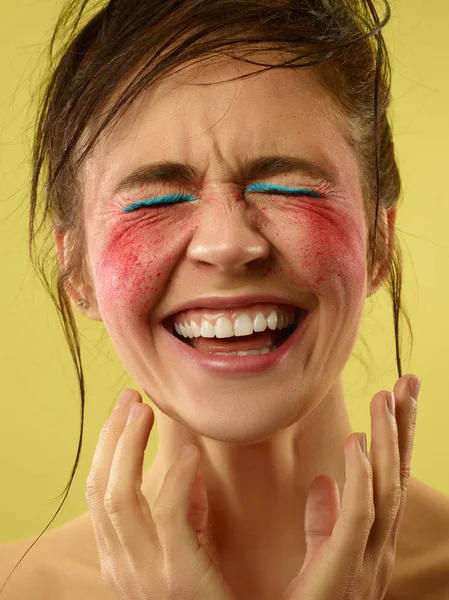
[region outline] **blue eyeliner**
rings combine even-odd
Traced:
[[[246,191],[250,191],[254,192],[259,191],[270,191],[274,190],[278,191],[282,193],[299,193],[316,197],[320,197],[320,194],[311,190],[305,189],[299,189],[293,188],[272,184],[259,183],[261,184],[254,184],[246,188]]]
[[[168,195],[145,200],[139,202],[133,203],[122,209],[122,212],[127,212],[135,210],[145,206],[153,206],[163,204],[169,204],[181,201],[191,201],[195,200],[195,196],[182,194],[176,194],[172,195]],[[272,184],[259,183],[261,184],[254,184],[246,188],[246,192],[258,192],[277,191],[283,193],[301,194],[321,198],[320,194],[311,190],[293,188]]]
[[[176,194],[174,195],[168,195],[150,199],[131,204],[124,208],[121,212],[126,212],[130,211],[135,210],[143,206],[152,206],[162,204],[169,204],[174,203],[180,201],[191,201],[196,200],[194,196],[182,194]]]

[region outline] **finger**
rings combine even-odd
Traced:
[[[152,509],[153,517],[161,547],[163,551],[165,564],[168,570],[172,568],[187,567],[186,560],[192,560],[201,548],[197,534],[188,517],[190,510],[192,491],[198,467],[200,455],[198,449],[194,446],[191,454],[187,456],[181,456],[168,471]],[[207,559],[202,548],[202,556]]]
[[[320,475],[314,479],[310,485],[306,501],[304,530],[306,545],[306,553],[301,572],[305,570],[308,564],[314,557],[321,545],[331,537],[335,524],[339,517],[341,512],[340,505],[340,496],[338,487],[336,481],[327,475]]]
[[[119,398],[124,401],[124,405],[113,411],[105,423],[101,431],[94,455],[90,471],[87,480],[85,497],[91,517],[94,533],[100,554],[110,554],[115,543],[119,543],[116,533],[105,510],[104,501],[111,466],[117,443],[125,426],[127,416],[132,402],[139,401],[135,391],[127,388]]]
[[[399,473],[400,461],[398,441],[398,431],[395,417],[388,408],[387,399],[392,393],[385,391],[383,396],[376,396],[371,403],[370,407],[371,421],[371,443],[369,459],[372,467],[373,477],[373,498],[375,514],[375,519],[370,532],[365,553],[367,559],[376,564],[385,559],[384,552],[384,546],[389,539],[399,509],[401,497],[401,490]],[[394,400],[398,403],[404,401],[403,397],[396,395]]]
[[[417,405],[417,400],[409,393],[409,382],[416,376],[412,376],[398,380],[393,391],[400,393],[404,397],[404,401],[397,404],[396,411],[396,415],[398,431],[398,440],[400,460],[400,465],[399,470],[401,486],[401,500],[399,510],[392,531],[392,540],[396,543],[398,533],[406,501],[410,477],[411,461],[416,429]]]
[[[403,388],[402,396],[404,397],[404,402],[398,403],[396,412],[399,437],[400,471],[401,486],[403,493],[407,491],[410,475],[411,461],[415,435],[416,429],[417,405],[417,399],[413,398],[409,391],[409,382],[416,376],[412,375],[407,380],[402,382],[398,381],[394,390]]]
[[[206,530],[207,524],[207,520],[209,509],[209,501],[203,478],[198,473],[193,482],[190,506],[189,519],[197,534],[202,534]]]
[[[338,567],[348,570],[349,566],[355,570],[359,569],[364,556],[368,537],[375,517],[373,498],[373,476],[371,463],[360,447],[357,432],[353,432],[347,439],[344,445],[345,461],[345,484],[343,490],[341,512],[332,533],[331,540],[334,556],[337,557]],[[384,397],[384,392],[379,392],[372,398],[375,402]]]
[[[115,529],[117,536],[133,563],[144,560],[147,564],[154,557],[148,555],[156,548],[157,534],[148,503],[141,490],[144,453],[154,421],[154,414],[150,406],[144,403],[136,403],[130,413],[122,434],[118,442],[115,454],[111,466],[109,479],[105,496],[105,507],[109,517]],[[134,413],[134,409],[138,409],[138,414]]]

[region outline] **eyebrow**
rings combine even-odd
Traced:
[[[300,172],[311,177],[316,180],[334,185],[336,184],[336,178],[328,169],[310,160],[298,157],[282,156],[264,156],[246,161],[238,174],[240,181],[251,181],[265,176],[296,172]],[[192,165],[173,161],[158,162],[141,166],[121,180],[114,190],[114,195],[129,190],[140,184],[156,182],[167,182],[183,184],[191,184],[200,179],[201,175]]]

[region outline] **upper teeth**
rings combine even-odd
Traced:
[[[224,338],[249,335],[255,332],[260,332],[265,331],[267,327],[272,330],[285,328],[294,323],[295,318],[295,314],[288,314],[280,311],[273,310],[266,319],[262,312],[258,312],[252,320],[249,315],[243,312],[239,314],[233,323],[227,318],[222,316],[218,318],[214,324],[203,318],[200,325],[192,319],[190,323],[174,323],[175,330],[180,335],[187,338],[200,337],[211,338],[215,337],[220,338]]]

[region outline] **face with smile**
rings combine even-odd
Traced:
[[[292,423],[324,396],[344,366],[355,342],[366,293],[366,230],[358,164],[343,135],[336,109],[316,83],[310,70],[276,70],[239,81],[197,87],[186,83],[218,82],[245,72],[240,63],[223,63],[166,82],[137,102],[105,141],[99,145],[84,167],[85,197],[85,220],[89,260],[99,314],[127,371],[162,411],[198,435],[235,443],[257,441]],[[256,293],[274,295],[273,302],[258,307],[267,315],[278,304],[300,306],[309,311],[307,324],[288,353],[274,364],[255,372],[218,371],[192,359],[193,352],[164,328],[160,321],[189,301],[206,313],[208,304],[200,299],[212,296],[229,299]],[[286,172],[260,174],[248,181],[244,165],[261,156],[284,156],[307,159],[329,173],[334,182],[301,168]],[[144,166],[165,160],[192,165],[199,175],[185,182],[136,179],[116,191],[126,177]],[[142,205],[131,211],[140,201],[180,194],[178,202]],[[255,184],[266,184],[267,191],[257,191]],[[295,189],[298,193],[283,193],[283,188]],[[308,398],[307,406],[300,398]]]
[[[381,286],[381,278],[367,284],[367,234],[359,164],[344,134],[343,116],[314,78],[311,69],[275,70],[232,82],[218,83],[250,72],[251,66],[229,61],[184,71],[182,77],[170,78],[137,100],[108,136],[101,140],[83,167],[84,214],[90,282],[94,295],[83,294],[92,304],[87,316],[103,321],[125,369],[151,399],[159,433],[159,448],[150,472],[143,473],[142,491],[152,506],[168,469],[178,457],[182,444],[191,441],[201,450],[200,472],[208,490],[212,543],[221,555],[223,570],[238,577],[239,559],[247,555],[244,539],[251,540],[252,567],[262,586],[266,565],[290,557],[290,564],[278,565],[281,578],[295,571],[298,557],[304,553],[303,518],[308,486],[322,472],[336,479],[341,495],[345,481],[343,444],[351,432],[340,377],[357,339],[365,298]],[[198,323],[224,314],[234,322],[243,313],[252,317],[285,308],[296,315],[301,306],[308,316],[275,352],[251,356],[216,356],[191,347],[174,335],[173,324],[193,315]],[[164,170],[163,177],[154,179],[154,164],[166,161],[191,166],[181,181],[179,169]],[[262,157],[282,157],[285,162],[269,160],[257,172],[249,167]],[[303,163],[286,170],[286,157]],[[392,236],[395,211],[388,224]],[[274,333],[258,333],[257,349],[263,336]],[[216,298],[227,303],[217,310]]]

